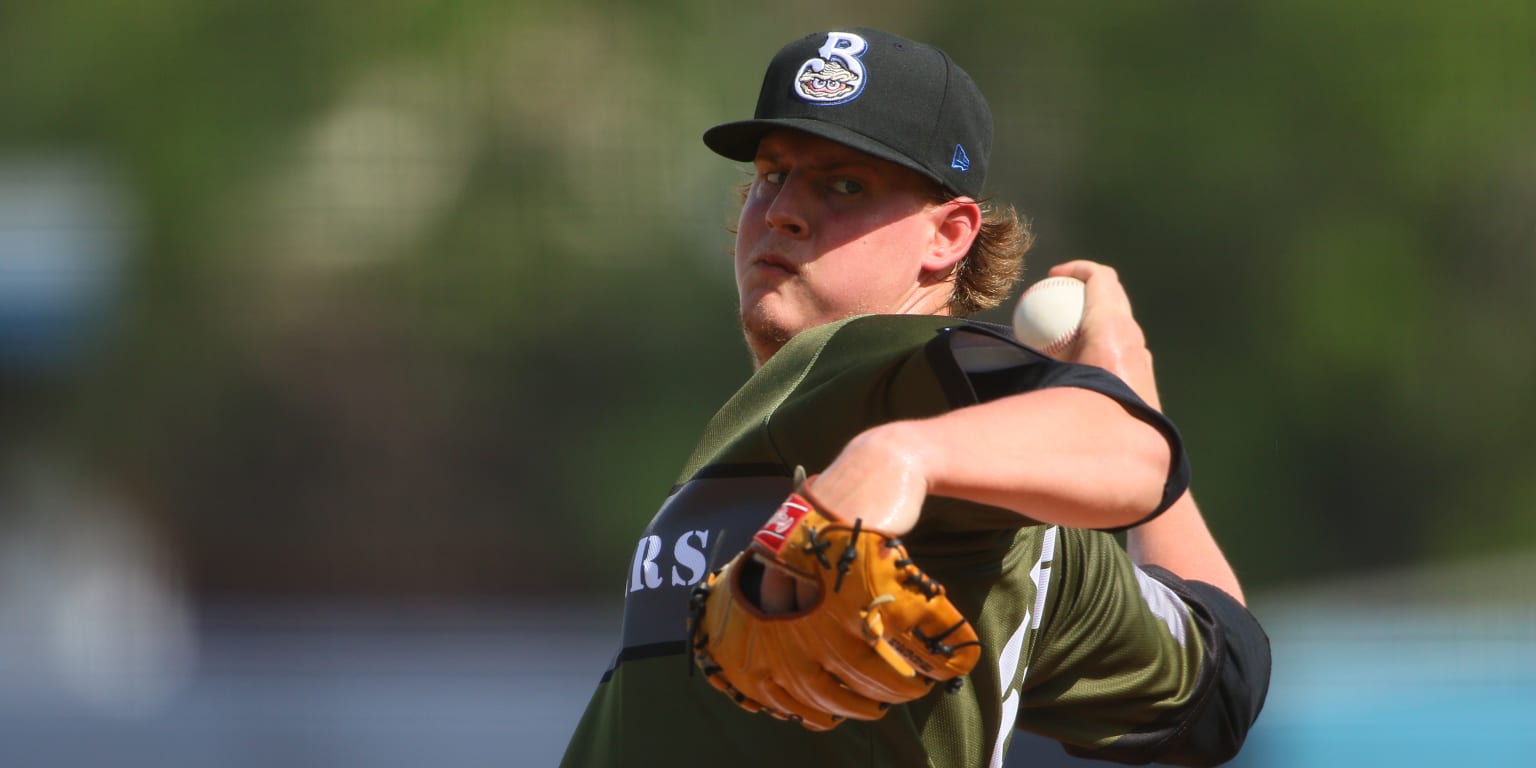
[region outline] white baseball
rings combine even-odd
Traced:
[[[1013,327],[1018,340],[1024,344],[1051,355],[1057,354],[1073,342],[1079,330],[1085,303],[1085,284],[1076,278],[1060,276],[1043,279],[1031,286],[1021,295],[1013,314]]]

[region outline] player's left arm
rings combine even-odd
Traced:
[[[1178,447],[1153,421],[1100,392],[1063,385],[1014,394],[924,419],[893,421],[858,434],[822,473],[817,492],[838,513],[865,519],[865,524],[900,536],[916,525],[926,496],[952,497],[1011,510],[1033,521],[1079,528],[1118,529],[1146,521],[1162,505]],[[1087,285],[1085,313],[1074,351],[1077,361],[1110,370],[1128,350],[1145,349],[1140,328],[1131,317],[1128,299],[1113,269],[1097,264],[1078,275]]]
[[[1084,528],[1119,528],[1143,521],[1159,506],[1171,462],[1169,441],[1155,427],[1132,416],[1116,402],[1100,394],[1072,387],[1058,387],[1003,397],[927,419],[890,422],[857,435],[823,473],[817,489],[833,508],[864,519],[871,527],[901,535],[917,524],[922,500],[928,496],[946,496],[1008,509],[1037,522]]]

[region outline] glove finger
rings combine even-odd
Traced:
[[[708,682],[714,687],[731,698],[733,702],[746,711],[755,713],[765,708],[761,703],[742,692],[726,680],[723,675],[713,675],[708,678]]]
[[[818,731],[828,730],[836,726],[843,718],[830,712],[809,705],[797,698],[775,680],[763,680],[758,689],[767,710],[776,717],[796,721],[808,729]]]
[[[807,655],[820,659],[824,670],[841,681],[843,685],[864,699],[891,704],[907,702],[925,695],[930,689],[930,681],[919,675],[907,675],[879,655],[866,638],[843,631],[801,631],[797,639],[803,646]]]
[[[811,730],[828,730],[839,722],[831,713],[807,709],[793,696],[772,680],[761,678],[754,680],[756,684],[746,683],[744,691],[731,682],[722,672],[717,672],[705,678],[712,687],[728,696],[736,705],[747,712],[768,714],[778,719],[799,722]]]
[[[792,675],[783,681],[783,685],[790,694],[809,705],[839,717],[863,720],[875,720],[880,718],[888,704],[867,698],[846,687],[834,676],[818,668],[814,673]]]
[[[884,710],[883,702],[870,699],[847,687],[825,668],[826,659],[817,652],[821,649],[802,645],[781,656],[789,666],[775,674],[775,679],[791,695],[808,706],[842,717],[864,720],[878,719]],[[801,644],[803,636],[814,633],[804,632],[788,639],[787,643]]]
[[[723,689],[740,708],[748,712],[765,714],[784,721],[795,722],[812,731],[826,731],[836,726],[841,720],[827,713],[811,712],[804,714],[782,711],[751,698],[733,688]]]

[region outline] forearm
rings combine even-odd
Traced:
[[[931,495],[952,497],[1008,509],[1039,522],[1089,528],[1116,528],[1144,520],[1160,503],[1171,460],[1169,441],[1155,427],[1133,416],[1110,398],[1086,390],[1064,387],[1024,393],[960,409],[927,419],[896,422],[869,430],[854,439],[814,486],[821,502],[849,517],[866,515],[866,523],[901,534],[915,524],[922,498]]]
[[[1211,534],[1191,494],[1186,492],[1165,512],[1153,520],[1129,530],[1127,534],[1127,548],[1133,560],[1140,565],[1158,565],[1187,580],[1205,582],[1227,593],[1244,606],[1245,599],[1236,575]]]
[[[1129,414],[1121,405],[1102,395],[1081,389],[1059,388],[1028,393],[964,409],[912,425],[920,431],[931,494],[960,498],[1013,510],[1040,522],[1087,528],[1114,528],[1139,522],[1153,512],[1161,500],[1171,461],[1169,442],[1155,427]]]

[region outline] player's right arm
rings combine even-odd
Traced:
[[[1065,351],[1066,359],[1105,368],[1127,383],[1133,391],[1154,409],[1161,410],[1151,355],[1142,330],[1131,312],[1129,299],[1115,272],[1107,267],[1087,261],[1072,261],[1051,268],[1049,275],[1075,277],[1087,283],[1082,342]],[[1161,515],[1127,531],[1127,546],[1136,564],[1161,566],[1183,578],[1208,583],[1227,593],[1240,603],[1246,602],[1237,576],[1211,534],[1191,494],[1187,492]]]
[[[1114,762],[1212,767],[1230,761],[1240,750],[1266,699],[1271,663],[1268,640],[1255,618],[1225,592],[1202,582],[1182,578],[1160,567],[1135,565],[1112,536],[1099,532],[1063,529],[1054,549],[1048,587],[1038,631],[1027,654],[1016,726],[1058,741],[1073,755]]]
[[[1257,620],[1246,609],[1240,582],[1208,528],[1192,496],[1187,491],[1159,517],[1127,531],[1128,558],[1099,540],[1076,552],[1063,546],[1060,566],[1064,576],[1076,567],[1077,595],[1093,594],[1099,599],[1074,602],[1092,615],[1075,614],[1073,595],[1057,595],[1048,633],[1035,669],[1045,681],[1025,699],[1042,707],[1033,720],[1077,755],[1132,762],[1154,761],[1175,765],[1216,765],[1231,759],[1241,747],[1266,698],[1271,666],[1269,642]],[[1089,283],[1087,307],[1099,307],[1097,345],[1066,350],[1069,358],[1108,369],[1128,384],[1149,406],[1161,410],[1151,358],[1120,283],[1091,262],[1071,262],[1052,269],[1051,275],[1071,275]],[[1130,684],[1107,696],[1113,685],[1076,688],[1070,680],[1115,680],[1123,671],[1091,654],[1064,652],[1053,660],[1052,649],[1068,649],[1097,640],[1121,648],[1121,664],[1145,670],[1169,670],[1162,679],[1178,683],[1140,687]],[[1072,722],[1094,723],[1103,730],[1071,732]],[[1143,682],[1160,679],[1155,673],[1127,677]]]

